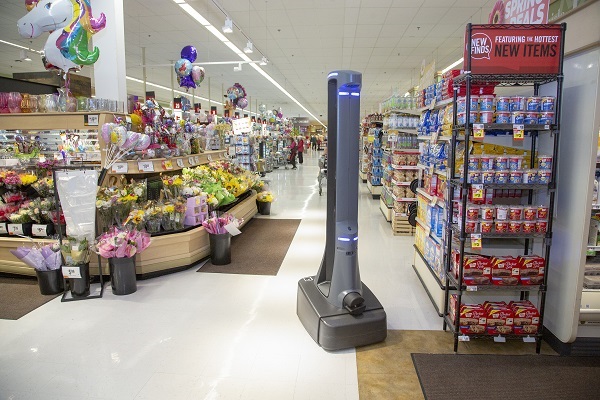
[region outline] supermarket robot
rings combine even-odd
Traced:
[[[336,350],[370,344],[383,341],[387,334],[386,313],[374,294],[361,282],[358,264],[358,177],[361,73],[353,71],[333,71],[328,76],[328,151],[326,239],[325,252],[317,275],[299,279],[297,296],[297,313],[303,325],[314,340],[326,350]]]

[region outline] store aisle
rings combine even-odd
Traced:
[[[297,280],[316,273],[324,248],[325,213],[326,195],[318,196],[318,152],[305,153],[305,163],[296,170],[278,169],[266,176],[277,196],[270,218],[301,218],[302,222],[277,277],[216,274],[197,274],[195,268],[179,273],[139,282],[137,293],[119,298],[108,291],[103,299],[63,303],[57,298],[17,321],[0,320],[0,399],[358,399],[358,389],[355,350],[328,353],[317,346],[304,330],[295,313]],[[379,211],[377,202],[372,199],[361,183],[359,256],[362,277],[382,302],[387,312],[389,329],[440,329],[441,323],[411,267],[413,237],[394,237]]]

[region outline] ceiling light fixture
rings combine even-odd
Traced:
[[[243,50],[245,52],[243,53],[250,54],[248,53],[253,53],[253,44],[249,39],[246,46]]]
[[[465,58],[460,58],[460,59],[451,64],[442,70],[442,74],[448,72],[448,71],[462,63],[463,63],[464,59]]]
[[[235,53],[253,68],[273,84],[278,89],[295,103],[322,126],[326,128],[326,125],[324,124],[314,115],[267,73],[258,66],[260,65],[267,65],[268,59],[263,55],[261,62],[258,64],[250,59],[247,55],[240,50],[231,42],[217,29],[212,25],[193,8],[188,4],[179,0],[174,0],[182,9],[201,24]],[[228,17],[225,19],[231,21],[231,28],[233,25],[232,20]]]
[[[225,23],[222,28],[222,32],[225,33],[232,33],[233,31],[233,25],[232,20],[228,17],[226,17],[225,22]]]

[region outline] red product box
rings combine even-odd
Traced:
[[[516,306],[512,308],[514,314],[513,325],[514,333],[520,335],[537,334],[539,327],[539,321],[540,317],[539,312],[535,307],[521,306]]]
[[[510,308],[510,307],[506,302],[502,301],[494,302],[496,301],[485,301],[483,304],[484,309],[487,311],[489,308],[494,307],[505,307]]]
[[[520,269],[518,263],[518,259],[508,256],[498,256],[491,258],[490,263],[492,284],[504,286],[517,285],[519,282]]]
[[[505,304],[504,306],[497,306],[491,305],[486,309],[487,313],[487,319],[486,332],[492,335],[507,334],[511,334],[513,330],[514,314],[512,310]]]
[[[521,300],[517,301],[511,301],[508,305],[508,307],[514,310],[515,308],[520,307],[526,308],[528,307],[532,308],[536,308],[534,304],[531,301],[527,300]]]
[[[479,255],[464,255],[463,274],[463,283],[468,286],[475,285],[487,285],[491,283],[491,270],[489,266],[489,259]],[[459,251],[453,251],[453,268],[456,279],[458,275],[460,256]]]
[[[487,321],[486,312],[481,304],[462,304],[460,310],[459,322],[460,330],[463,334],[483,334],[486,330]]]
[[[544,267],[545,261],[543,257],[532,255],[527,256],[522,256],[518,257],[519,266],[520,272],[520,280],[522,285],[539,285],[543,283],[544,275]]]

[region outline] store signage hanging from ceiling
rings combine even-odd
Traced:
[[[546,24],[548,21],[549,6],[550,0],[498,0],[495,4],[489,16],[489,24]]]
[[[465,63],[469,57],[471,61],[470,69],[472,74],[555,74],[559,72],[561,42],[563,36],[562,25],[525,25],[521,26],[509,25],[468,25],[465,36]],[[465,70],[469,66],[465,64]]]

